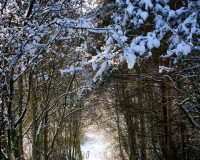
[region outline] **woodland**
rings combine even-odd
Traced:
[[[88,128],[95,125],[103,129],[109,136],[108,141],[112,141],[112,158],[106,156],[103,160],[197,160],[200,156],[200,27],[200,0],[195,0],[0,0],[0,160],[93,160],[83,154],[82,147],[86,140],[85,134]]]

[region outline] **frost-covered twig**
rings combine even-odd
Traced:
[[[82,103],[82,101],[88,97],[91,92],[100,87],[101,87],[104,82],[112,75],[113,71],[117,70],[111,66],[107,66],[100,76],[98,78],[97,76],[95,80],[93,79],[88,82],[83,88],[79,93],[78,91],[77,97],[74,102],[73,106],[74,108],[78,106]]]

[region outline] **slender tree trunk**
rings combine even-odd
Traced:
[[[129,156],[129,160],[136,160],[139,158],[138,151],[137,139],[136,132],[136,127],[137,125],[136,120],[134,117],[133,110],[132,97],[130,93],[130,88],[128,88],[127,81],[119,81],[118,84],[119,85],[118,89],[119,89],[117,92],[119,100],[119,107],[122,112],[124,116],[125,123],[126,123],[128,138],[127,137],[126,151]],[[125,72],[126,74],[126,69],[124,70],[123,68],[123,73]]]
[[[50,78],[49,76],[50,80],[48,84],[45,88],[46,93],[45,106],[44,121],[44,133],[43,131],[44,138],[43,136],[44,140],[44,145],[43,143],[44,147],[44,159],[46,160],[50,159],[48,157],[48,118],[49,120],[48,115],[49,100],[51,89],[52,79],[52,75]],[[44,82],[45,81],[45,77],[43,77]]]
[[[179,128],[179,135],[180,151],[180,159],[182,160],[186,160],[185,144],[185,129],[183,119],[183,115],[184,115],[181,109],[181,107],[178,103],[178,114]],[[176,80],[177,88],[181,89],[180,88],[180,70],[178,66],[176,76]],[[177,99],[179,98],[179,94],[177,90]],[[178,102],[178,100],[176,101]]]
[[[163,120],[162,119],[163,129],[163,137],[162,141],[163,145],[163,149],[162,149],[164,157],[165,157],[166,160],[167,158],[167,152],[168,154],[167,147],[167,140],[168,142],[167,138],[168,138],[167,134],[168,130],[167,125],[167,115],[166,100],[166,96],[165,98],[166,92],[166,87],[162,82],[161,87],[161,93],[162,97],[161,95],[162,108]]]
[[[129,159],[131,160],[135,160],[138,159],[139,155],[138,157],[137,147],[136,134],[135,122],[133,122],[133,116],[130,110],[130,107],[132,106],[125,106],[127,107],[126,109],[124,108],[126,110],[125,119],[127,127],[128,133],[128,138],[130,151],[130,155]],[[125,103],[124,105],[126,105]]]
[[[167,149],[167,159],[171,160],[175,158],[175,154],[173,154],[175,148],[174,147],[173,141],[172,138],[172,101],[171,88],[168,86],[166,87],[167,91],[167,106],[166,104],[167,110],[167,123],[165,124],[167,127],[167,143],[166,141]]]
[[[164,144],[163,150],[164,156],[166,160],[171,160],[176,159],[175,153],[174,155],[175,149],[172,137],[172,117],[172,102],[171,87],[164,82],[162,82],[161,85],[161,98],[162,104],[163,122],[163,146]],[[166,60],[165,65],[167,67],[171,67],[171,62],[170,60]]]
[[[6,159],[10,160],[11,156],[10,155],[8,144],[8,137],[7,133],[8,134],[7,130],[8,126],[8,122],[6,122],[7,115],[5,114],[7,109],[8,92],[7,81],[6,76],[4,76],[2,75],[1,79],[1,83],[4,84],[0,86],[2,92],[0,92],[1,96],[1,101],[2,99],[1,106],[1,126],[0,126],[1,128],[0,132],[1,136],[0,142],[1,146],[0,155],[2,159]]]
[[[145,110],[143,102],[143,97],[142,95],[143,89],[141,85],[138,86],[140,86],[138,90],[138,106],[140,109],[140,121],[141,133],[140,144],[141,156],[141,160],[146,160],[147,157],[146,152],[146,134],[145,121],[145,117],[144,110]]]
[[[117,125],[118,136],[119,148],[120,154],[120,158],[122,158],[122,160],[125,160],[122,147],[122,143],[121,136],[122,136],[120,124],[119,113],[118,105],[116,101],[116,105],[117,104],[115,108],[116,108],[115,111],[116,109],[117,123],[116,121]]]
[[[23,79],[22,75],[19,79],[19,98],[18,107],[20,117],[22,115],[22,111],[23,97]],[[19,130],[18,128],[19,136],[19,145],[18,143],[19,147],[19,152],[21,156],[20,157],[22,160],[23,158],[23,126],[22,121],[19,125]]]
[[[13,126],[11,130],[12,144],[12,148],[14,155],[15,159],[22,160],[23,160],[23,146],[22,142],[23,144],[22,137],[22,122],[23,121],[19,122],[19,127],[20,128],[16,129],[17,125],[16,127],[13,120],[12,125]],[[23,86],[22,82],[23,83],[22,77],[20,77],[18,83],[18,93],[20,93],[16,96],[18,96],[18,113],[17,113],[19,116],[20,117],[22,113],[22,102],[23,104],[22,100],[23,96],[22,95],[23,89],[22,84]]]
[[[0,111],[0,159],[5,159],[6,157],[7,152],[6,151],[6,145],[7,147],[5,134],[6,132],[5,130],[6,126],[5,128],[4,115],[4,107],[3,103],[4,105],[3,98],[3,92],[2,94],[2,99]]]
[[[14,130],[14,123],[13,125],[14,121],[12,111],[13,95],[14,84],[13,79],[14,70],[12,67],[11,72],[9,79],[9,85],[7,89],[7,101],[6,105],[8,113],[7,111],[8,116],[7,114],[8,122],[7,134],[8,142],[8,159],[11,159],[12,157],[12,139],[14,139],[14,135],[15,136],[13,132]]]
[[[48,160],[48,113],[46,110],[44,117],[45,115],[44,120],[44,145],[43,143],[44,147],[44,159],[47,160]]]
[[[34,99],[34,93],[33,78],[33,71],[30,71],[29,80],[29,93],[30,91],[29,97],[30,95],[29,100],[29,105],[31,110],[32,116],[32,131],[31,129],[32,133],[32,160],[37,160],[37,153],[36,138],[36,123],[37,125],[36,120],[36,109]]]

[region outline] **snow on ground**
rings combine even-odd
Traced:
[[[104,130],[99,128],[96,126],[92,126],[88,128],[88,130],[85,135],[86,137],[86,141],[81,145],[82,153],[83,151],[84,160],[112,160],[111,157],[111,141],[108,140],[110,139]]]

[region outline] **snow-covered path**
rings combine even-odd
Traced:
[[[84,160],[113,160],[109,157],[111,157],[111,142],[109,142],[109,140],[108,136],[105,132],[105,131],[94,126],[90,126],[92,127],[88,128],[88,132],[84,135],[86,135],[86,141],[81,146],[82,151],[84,155]]]

